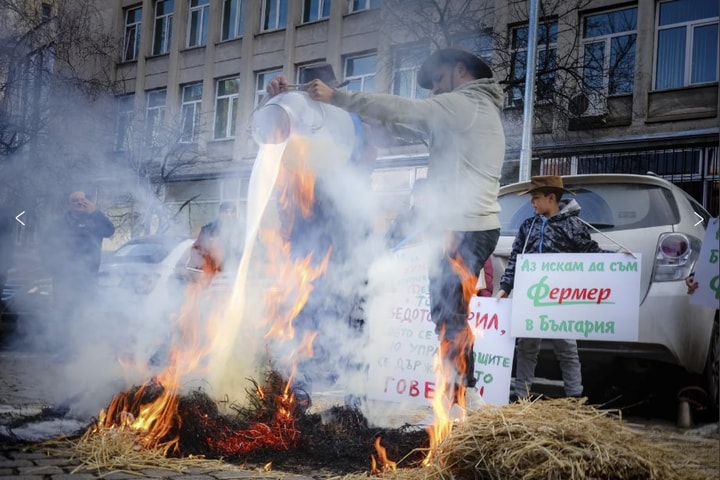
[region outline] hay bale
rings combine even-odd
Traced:
[[[648,443],[639,435],[628,428],[608,411],[602,411],[574,399],[527,401],[500,407],[488,406],[468,414],[465,422],[456,426],[451,433],[440,445],[434,456],[434,478],[523,480],[546,479],[657,479],[668,480],[684,478],[667,460],[668,450],[656,444]]]

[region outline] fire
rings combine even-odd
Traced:
[[[299,260],[293,260],[291,254],[291,245],[280,236],[276,231],[268,230],[261,233],[261,237],[268,248],[269,260],[267,267],[270,278],[277,279],[278,283],[271,288],[266,295],[267,318],[271,325],[265,337],[279,337],[287,339],[293,339],[295,334],[292,322],[306,304],[313,289],[312,282],[325,272],[330,258],[330,249],[317,267],[312,266],[312,254]]]
[[[472,332],[469,327],[457,334],[452,338],[447,338],[444,326],[440,332],[440,348],[434,359],[434,369],[436,376],[436,391],[432,403],[434,415],[434,424],[427,429],[430,442],[430,450],[424,461],[425,466],[430,465],[433,459],[433,455],[439,445],[451,433],[457,415],[452,414],[452,407],[456,404],[464,409],[466,388],[463,381],[469,366],[467,362],[469,357],[464,352],[469,352],[475,340]],[[476,286],[479,278],[472,273],[463,260],[459,253],[448,257],[451,266],[461,280],[464,302],[467,307],[464,313],[468,314],[471,297],[477,293]]]
[[[217,434],[206,439],[208,445],[223,456],[247,453],[259,448],[277,448],[286,449],[295,447],[300,437],[294,416],[297,405],[290,387],[298,362],[313,355],[312,343],[318,332],[305,332],[297,342],[292,322],[306,304],[313,289],[313,282],[325,272],[330,258],[331,248],[315,263],[312,252],[303,258],[292,258],[292,244],[277,230],[260,231],[258,237],[264,244],[267,255],[266,269],[268,276],[276,282],[265,294],[265,321],[261,326],[267,331],[259,331],[258,336],[283,342],[296,341],[289,358],[291,366],[286,383],[279,393],[273,392],[274,399],[265,398],[270,394],[258,386],[255,393],[259,399],[271,401],[273,413],[241,429],[232,429],[222,425],[215,419],[202,415],[204,427],[217,428]],[[177,318],[177,334],[171,343],[166,368],[146,384],[115,396],[105,411],[101,411],[95,430],[121,428],[138,433],[138,444],[149,449],[160,449],[164,454],[179,453],[179,434],[183,420],[178,412],[180,400],[179,392],[184,378],[204,366],[211,352],[221,343],[227,343],[226,334],[222,327],[223,312],[215,312],[211,315],[204,314],[202,308],[207,302],[201,302],[207,282],[201,282],[188,287],[181,311]],[[302,167],[306,164],[300,148],[293,160],[292,169],[282,168],[275,186],[280,193],[278,201],[288,211],[293,211],[292,206],[297,206],[304,217],[312,213],[315,177],[309,169]],[[199,326],[205,324],[207,331],[201,332]]]
[[[391,471],[396,471],[397,465],[396,463],[388,459],[386,449],[381,444],[381,437],[378,435],[375,440],[374,445],[377,454],[377,458],[373,455],[371,455],[371,474],[376,475]],[[380,465],[378,467],[378,460]]]

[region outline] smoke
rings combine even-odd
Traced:
[[[370,170],[351,159],[355,132],[349,115],[334,108],[331,118],[300,115],[293,119],[312,125],[307,134],[273,146],[263,145],[256,160],[249,193],[244,255],[237,269],[229,269],[199,293],[187,285],[174,283],[174,272],[163,278],[171,281],[146,296],[125,285],[91,288],[70,274],[55,277],[55,300],[46,282],[43,295],[27,296],[27,310],[38,313],[19,326],[13,346],[46,354],[56,368],[47,371],[52,388],[43,400],[69,408],[70,415],[81,418],[94,417],[118,392],[151,379],[173,362],[173,350],[181,354],[200,348],[201,355],[196,363],[183,364],[182,388],[204,387],[212,397],[242,403],[251,378],[259,379],[263,369],[272,366],[295,378],[295,385],[307,390],[314,399],[328,397],[360,407],[373,424],[384,425],[405,406],[368,403],[368,365],[388,345],[371,341],[382,333],[388,312],[377,306],[376,299],[400,272],[394,271],[384,232],[374,227],[382,209],[372,191]],[[118,162],[118,156],[107,147],[114,141],[109,131],[99,131],[95,118],[115,115],[108,98],[90,101],[66,94],[65,121],[48,129],[32,155],[15,155],[1,165],[3,177],[22,176],[24,188],[9,193],[21,204],[32,204],[29,217],[45,226],[65,213],[67,194],[83,189],[113,221],[117,231],[104,245],[119,246],[135,232],[154,231],[168,224],[167,234],[175,233],[166,206],[159,201],[146,178],[140,152],[132,154],[132,162]],[[294,288],[289,279],[271,274],[268,246],[262,242],[261,232],[283,228],[275,183],[281,168],[309,167],[316,175],[315,217],[296,217],[295,235],[291,237],[294,261],[312,253],[313,266],[320,264],[331,246],[328,269],[313,283],[308,302],[297,317],[295,341],[289,342],[268,338],[268,291]],[[38,251],[28,255],[42,274],[50,256],[62,271],[73,272],[75,259],[71,251],[41,251],[54,232],[38,231]],[[302,334],[317,332],[311,358],[297,352]],[[130,198],[134,212],[155,212],[154,223],[149,215],[129,216],[124,200]],[[89,188],[112,178],[112,190]]]

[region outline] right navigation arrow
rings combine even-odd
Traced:
[[[696,212],[693,213],[700,219],[693,225],[696,226],[703,222],[704,218]]]

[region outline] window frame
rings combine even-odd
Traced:
[[[262,33],[285,29],[287,27],[288,13],[288,0],[263,0],[261,8],[261,15],[260,32]],[[272,8],[268,8],[270,3],[275,4],[275,10],[276,12],[273,25],[270,27],[269,18],[269,14],[272,12]],[[282,14],[284,11],[284,20]],[[266,22],[268,26],[266,27]]]
[[[235,138],[235,132],[237,124],[237,110],[239,102],[239,76],[230,76],[232,77],[217,78],[215,84],[215,91],[213,123],[213,140],[227,140]],[[225,123],[225,136],[217,136],[218,120],[218,115],[222,110],[218,108],[219,102],[227,100],[229,104],[224,121]],[[237,87],[235,93],[219,95],[221,82],[234,81]]]
[[[720,79],[720,61],[716,55],[715,76],[714,80],[698,82],[692,82],[693,58],[695,36],[694,33],[698,27],[717,25],[718,31],[718,35],[720,38],[720,15],[716,17],[707,17],[700,19],[682,21],[660,26],[660,15],[662,5],[672,3],[673,0],[657,1],[654,26],[655,27],[654,42],[652,82],[652,91],[659,91],[683,88],[690,86],[717,83]],[[683,75],[682,84],[658,87],[659,52],[662,31],[667,31],[682,28],[685,30],[685,35]]]
[[[380,8],[382,3],[381,0],[348,0],[348,12],[353,13],[371,10]],[[358,5],[361,3],[365,4],[362,6]]]
[[[601,76],[601,81],[600,90],[607,96],[632,94],[634,89],[634,78],[636,67],[637,23],[637,12],[638,8],[637,5],[586,14],[581,16],[581,37],[580,41],[581,51],[581,63],[583,70],[583,89],[598,89],[598,86],[590,86],[586,80],[585,76],[587,67],[586,64],[587,46],[602,43],[603,62]],[[629,80],[630,88],[626,91],[610,91],[613,84],[613,67],[611,63],[613,51],[613,41],[617,38],[633,36],[633,65]],[[591,37],[586,37],[585,20],[591,17],[606,15],[630,10],[635,10],[635,24],[634,29],[617,32],[608,33]]]
[[[123,61],[125,62],[136,61],[140,55],[140,45],[142,21],[142,5],[139,6],[129,7],[124,10],[124,17],[125,21],[124,26],[123,47]],[[134,36],[133,42],[132,57],[128,57],[129,37],[131,31]],[[132,12],[139,12],[139,18],[132,23],[128,23],[130,14]]]
[[[282,74],[282,67],[269,69],[255,72],[255,83],[254,106],[256,109],[262,102],[267,94],[266,87],[269,82],[274,76]],[[261,76],[263,78],[263,82],[261,86]]]
[[[187,28],[186,35],[186,48],[195,48],[207,46],[207,37],[209,25],[209,14],[210,0],[187,0],[188,2]],[[200,15],[198,20],[196,38],[193,38],[192,34],[193,22],[194,19],[193,14],[200,11]],[[193,1],[197,2],[197,5],[193,6]],[[191,43],[195,41],[198,43]]]
[[[426,45],[411,45],[407,46],[399,46],[393,50],[393,67],[392,90],[393,94],[409,98],[414,98],[423,99],[429,97],[430,90],[420,87],[417,82],[417,74],[423,62],[428,55],[429,50]],[[398,82],[403,74],[407,74],[410,81],[409,89],[411,94],[409,96],[402,93],[402,86]],[[400,64],[406,59],[409,63],[405,65]]]
[[[131,94],[119,95],[115,97],[116,119],[114,142],[114,151],[126,151],[130,150],[131,144],[131,139],[132,127],[135,114],[135,94]]]
[[[202,96],[203,82],[190,83],[182,86],[180,95],[181,107],[181,133],[179,143],[195,143],[198,141],[200,132],[200,122],[202,110]],[[187,135],[186,123],[187,119],[186,112],[187,108],[192,108],[192,123],[189,138]],[[199,87],[200,94],[198,98],[186,100],[186,93],[189,89]]]
[[[172,29],[174,9],[174,0],[155,0],[154,5],[153,42],[152,49],[152,55],[161,55],[168,54],[170,50],[172,38]],[[162,23],[165,34],[162,41],[163,45],[158,49],[157,43],[158,23]],[[162,15],[158,15],[158,5],[167,3],[171,2],[171,11]]]
[[[347,55],[343,59],[343,80],[349,84],[345,88],[349,91],[353,91],[374,92],[375,88],[375,81],[377,73],[377,52],[372,52],[368,53]],[[352,60],[363,58],[367,58],[370,57],[375,57],[375,67],[372,73],[357,75],[348,75],[348,62]],[[360,79],[360,90],[353,90],[352,87],[353,81]],[[372,90],[367,90],[365,87],[367,79],[372,79]]]
[[[162,88],[146,91],[145,106],[145,144],[149,146],[158,146],[161,144],[158,141],[160,131],[165,122],[167,105],[167,88]],[[152,99],[155,95],[159,96],[162,93],[162,104],[153,105]]]
[[[328,19],[330,15],[330,11],[332,0],[317,0],[317,5],[314,12],[314,18],[309,18],[313,16],[313,11],[311,3],[315,0],[304,0],[303,5],[301,19],[301,24],[307,24]],[[327,15],[323,15],[327,7]]]
[[[221,41],[227,41],[243,37],[244,33],[244,24],[245,14],[244,10],[245,4],[245,0],[223,0],[223,6],[221,28]],[[231,5],[235,4],[235,14],[233,19],[232,17],[232,6],[228,12],[228,5]],[[225,28],[232,21],[232,34],[230,27]],[[226,32],[228,32],[227,37]]]
[[[511,50],[510,80],[511,86],[508,95],[508,105],[512,107],[520,106],[524,100],[525,78],[526,61],[523,67],[523,74],[521,79],[515,76],[517,62],[519,53],[523,52],[527,60],[528,45],[521,48],[515,47],[516,32],[524,29],[529,32],[529,25],[525,23],[516,26],[510,29],[510,52]],[[536,50],[536,66],[546,63],[556,63],[557,59],[557,53],[558,19],[548,19],[539,23]],[[536,68],[534,100],[540,103],[552,100],[549,98],[541,98],[538,94],[541,85],[540,78],[543,72]],[[539,57],[552,51],[553,62],[548,61],[542,62]],[[554,84],[556,77],[555,70],[543,73],[551,77],[549,84]],[[551,40],[554,36],[554,41],[543,42],[543,33],[540,28],[546,28],[547,32],[548,40]],[[516,90],[520,95],[515,96]],[[554,93],[552,89],[550,93]]]

